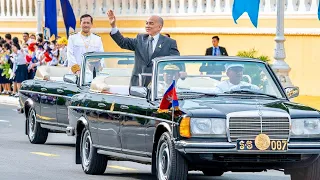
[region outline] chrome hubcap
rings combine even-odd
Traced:
[[[29,135],[30,139],[34,139],[35,132],[33,131],[35,131],[36,121],[36,115],[34,111],[35,110],[31,110],[31,113],[30,111],[28,122],[29,120]]]
[[[82,146],[82,159],[84,166],[88,166],[91,159],[92,143],[92,141],[90,135],[88,131],[86,131],[83,137]]]
[[[169,147],[167,143],[165,142],[162,144],[161,145],[158,158],[158,166],[159,178],[162,180],[167,180],[169,175],[170,163],[170,156]]]

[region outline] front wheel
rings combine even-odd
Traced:
[[[80,153],[83,171],[87,174],[96,175],[100,175],[104,173],[106,169],[108,161],[107,157],[103,155],[97,153],[97,149],[93,146],[91,136],[89,131],[85,127],[82,132],[80,146]]]
[[[158,143],[157,150],[156,162],[157,174],[157,178],[160,180],[186,180],[188,175],[188,164],[187,162],[181,154],[175,150],[174,145],[168,132],[164,132],[161,136]]]
[[[48,135],[48,130],[41,127],[40,123],[38,122],[37,121],[36,113],[34,109],[30,108],[28,115],[27,122],[28,129],[27,130],[28,133],[27,133],[29,140],[32,144],[43,144],[46,142]]]
[[[320,158],[318,158],[314,163],[309,166],[305,168],[303,168],[295,169],[291,174],[291,179],[294,180],[319,180],[320,176]]]

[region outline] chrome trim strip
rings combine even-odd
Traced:
[[[114,111],[98,109],[86,107],[76,106],[68,106],[68,109],[76,109],[89,110],[103,112],[113,114],[127,115],[140,118],[144,118],[150,120],[156,120],[164,122],[178,124],[177,122],[173,122],[169,120],[153,117],[143,115],[139,115],[135,114],[122,112],[118,111]]]
[[[116,151],[120,151],[123,149],[119,148],[113,147],[104,146],[96,144],[92,144],[94,148],[95,147],[98,148],[111,150]]]
[[[45,124],[55,125],[58,126],[56,125],[61,126],[67,127],[69,125],[61,123],[53,122],[46,121],[37,119],[37,121],[42,123]]]
[[[70,99],[72,98],[72,97],[56,94],[46,93],[34,91],[26,90],[20,90],[20,92],[30,93],[34,93],[42,95],[54,96],[59,97]]]
[[[88,91],[89,94],[97,94],[107,96],[112,96],[121,97],[130,98],[141,99],[146,100],[148,99],[144,98],[128,95],[116,94],[107,94],[99,92],[94,91],[90,89]]]
[[[152,161],[151,157],[138,156],[138,155],[123,154],[122,152],[118,153],[120,152],[115,152],[103,150],[102,151],[101,149],[97,151],[97,153],[109,156],[118,157],[122,158],[126,160],[129,159],[141,162],[146,162],[151,163]]]
[[[236,144],[226,142],[222,142],[206,143],[208,142],[204,143],[192,142],[181,141],[177,141],[175,142],[174,142],[176,146],[180,146],[190,148],[199,147],[214,148],[218,149],[225,148],[227,149],[236,148]]]
[[[153,155],[150,153],[142,151],[138,151],[127,149],[118,148],[105,146],[101,145],[93,144],[94,147],[102,149],[114,151],[118,151],[126,153],[138,154],[145,155]]]

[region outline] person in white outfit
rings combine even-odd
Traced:
[[[226,64],[226,73],[229,78],[230,79],[221,82],[214,88],[214,92],[217,93],[222,93],[235,90],[245,90],[260,91],[259,87],[255,85],[242,81],[243,76],[243,72],[244,66],[243,64],[236,63]]]
[[[93,19],[90,15],[86,14],[80,17],[80,25],[82,29],[81,32],[79,32],[70,36],[69,35],[67,50],[67,54],[68,66],[71,70],[72,66],[77,65],[81,67],[83,59],[82,60],[82,55],[88,52],[104,52],[103,44],[102,41],[101,37],[97,35],[90,32],[91,29],[93,24]],[[78,73],[80,72],[75,72]]]

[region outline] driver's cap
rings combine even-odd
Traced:
[[[230,68],[235,67],[239,67],[244,68],[244,65],[242,64],[237,63],[234,63],[230,64],[226,64],[225,67],[227,72]]]
[[[177,66],[172,64],[169,64],[165,66],[163,70],[174,70],[178,71],[181,69]]]

